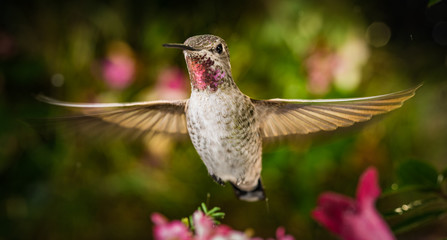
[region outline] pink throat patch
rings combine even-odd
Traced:
[[[202,56],[192,57],[187,57],[187,64],[190,72],[190,76],[192,83],[193,87],[200,90],[205,90],[209,85],[210,91],[216,91],[221,83],[223,83],[223,79],[226,75],[224,71],[219,67],[213,67],[214,63],[210,58],[206,58],[206,54]]]

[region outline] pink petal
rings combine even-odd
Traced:
[[[133,59],[129,57],[120,55],[114,55],[105,60],[102,65],[102,73],[105,80],[108,85],[112,88],[118,89],[122,89],[128,86],[133,80],[134,75],[135,71],[135,63]]]
[[[188,86],[189,80],[187,80],[183,73],[179,68],[175,67],[169,67],[171,68],[166,68],[162,70],[159,74],[157,78],[157,84],[155,88],[156,93],[158,98],[166,100],[171,100],[187,98],[188,94]]]
[[[200,211],[196,211],[193,215],[193,219],[195,231],[195,240],[207,240],[211,239],[230,240],[250,240],[243,232],[233,230],[230,226],[222,225],[214,226],[213,222],[211,218]]]
[[[387,240],[394,239],[394,236],[386,223],[382,218],[375,208],[375,202],[381,191],[378,185],[377,172],[375,168],[370,167],[364,172],[360,178],[357,191],[357,198],[356,200],[334,193],[323,193],[319,198],[317,208],[312,212],[312,216],[319,222],[328,229],[346,240],[370,240],[379,239]]]
[[[159,225],[167,223],[167,219],[162,215],[158,213],[154,213],[151,215],[151,219],[152,221],[155,225]]]
[[[193,222],[197,240],[203,240],[208,239],[211,237],[213,229],[213,222],[211,218],[207,216],[202,212],[201,211],[197,211],[193,213]]]
[[[153,231],[154,235],[154,239],[159,240],[191,240],[192,238],[188,228],[181,222],[176,220],[169,223],[166,218],[160,214],[154,213],[151,218],[155,225]]]
[[[357,238],[350,238],[353,239],[358,239],[366,232],[368,236],[367,238],[363,237],[362,239],[382,239],[386,240],[390,239],[394,239],[394,236],[386,223],[375,208],[375,202],[381,192],[381,190],[378,184],[378,175],[377,171],[374,167],[370,167],[360,176],[357,192],[357,205],[360,210],[358,215],[354,216],[346,216],[348,222],[351,222],[352,230],[352,234]]]
[[[223,238],[219,238],[219,236],[216,236],[215,240],[219,239],[228,240],[249,240],[249,238],[242,232],[236,231],[232,231],[229,235]]]
[[[285,232],[285,231],[284,227],[278,227],[276,231],[276,239],[279,240],[295,240],[295,238],[294,237],[290,235],[286,235]]]
[[[180,89],[181,90],[186,90],[187,81],[183,73],[179,68],[176,68],[172,67],[174,68],[169,68],[162,70],[158,76],[157,80],[158,84],[165,88],[171,89],[174,90]]]
[[[343,231],[340,235],[346,240],[373,240],[377,239],[384,240],[390,240],[395,239],[391,231],[386,223],[372,205],[371,207],[362,210],[360,214],[354,215],[346,215],[345,220],[346,226]]]
[[[231,229],[231,227],[224,225],[220,225],[216,227],[215,230],[212,235],[211,239],[215,239],[226,240],[226,239],[231,240],[249,240],[249,239],[245,233]]]
[[[215,228],[215,234],[217,235],[226,236],[230,235],[233,230],[229,226],[225,225],[220,225]]]
[[[377,170],[373,167],[369,167],[362,175],[359,180],[359,182],[357,190],[357,203],[360,208],[362,208],[366,206],[367,205],[374,205],[374,203],[381,192],[381,190],[378,184],[378,175]]]
[[[356,207],[355,206],[355,201],[352,199],[336,193],[331,193],[330,192],[321,194],[318,200],[318,205],[316,209],[312,213],[313,218],[319,222],[331,231],[337,234],[340,234],[345,226],[344,215],[348,212],[354,212]]]

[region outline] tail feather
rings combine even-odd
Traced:
[[[232,182],[231,184],[234,190],[236,197],[241,200],[246,201],[252,202],[256,201],[265,200],[266,197],[265,192],[260,179],[259,178],[257,186],[252,190],[247,191],[239,188],[234,184]]]

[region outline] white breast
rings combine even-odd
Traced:
[[[225,181],[230,181],[238,185],[251,185],[256,184],[260,174],[261,168],[261,140],[258,129],[254,108],[249,98],[238,91],[226,91],[220,89],[212,93],[205,91],[193,91],[189,100],[186,114],[188,130],[193,144],[198,153],[205,164],[210,174],[214,175]]]

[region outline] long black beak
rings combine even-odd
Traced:
[[[183,44],[175,43],[167,43],[162,45],[164,46],[162,47],[172,48],[176,48],[184,50],[197,51],[197,49],[195,49],[189,46]]]

